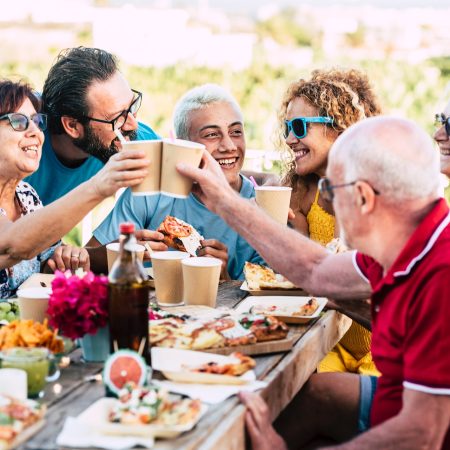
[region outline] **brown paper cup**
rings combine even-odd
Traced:
[[[256,198],[256,203],[270,216],[278,222],[284,225],[287,224],[292,187],[268,186],[260,186],[255,188]]]
[[[160,252],[153,252],[151,257],[154,277],[156,296],[158,303],[163,306],[174,306],[183,303],[183,277],[181,265],[181,261],[191,256],[187,252],[173,251],[162,251]]]
[[[161,174],[161,193],[170,196],[178,198],[187,198],[192,188],[193,181],[179,173],[176,169],[176,164],[183,162],[198,167],[200,163],[205,145],[184,140],[174,139],[175,140],[163,139],[162,161]]]
[[[186,305],[203,305],[215,308],[222,262],[220,259],[209,257],[194,257],[182,261],[182,265],[184,286],[184,300]]]
[[[111,269],[113,264],[117,258],[119,254],[120,248],[120,243],[116,242],[112,242],[114,243],[107,244],[106,247],[107,255],[108,271],[109,273]],[[145,249],[144,245],[136,244],[135,250],[138,257],[142,262],[144,258]]]
[[[151,195],[159,193],[160,187],[161,164],[162,148],[162,140],[148,140],[146,141],[132,141],[122,144],[123,149],[128,149],[141,150],[145,152],[147,158],[150,162],[148,169],[149,172],[145,179],[138,185],[132,187],[132,191],[133,195]]]
[[[24,320],[33,320],[42,323],[47,316],[46,312],[48,307],[48,300],[52,289],[48,288],[35,287],[31,288],[19,289],[17,293],[17,301],[19,306],[20,318]]]

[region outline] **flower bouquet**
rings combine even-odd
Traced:
[[[109,355],[109,334],[107,326],[108,320],[108,277],[95,275],[91,272],[86,273],[79,269],[73,276],[70,271],[62,272],[56,270],[54,279],[52,283],[52,291],[49,300],[47,313],[50,317],[49,322],[52,327],[59,329],[62,335],[72,339],[80,338],[84,356],[86,360],[101,361]],[[92,356],[87,355],[88,346],[91,351],[102,353]],[[99,337],[94,342],[93,337]]]

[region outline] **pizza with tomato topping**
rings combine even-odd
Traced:
[[[199,366],[185,366],[183,367],[189,371],[194,372],[223,375],[240,376],[257,366],[255,360],[249,356],[244,355],[238,352],[235,352],[229,355],[229,362],[220,364],[216,361],[208,362]]]
[[[201,248],[201,241],[205,238],[199,234],[195,228],[178,218],[171,216],[167,216],[156,230],[164,235],[164,242],[169,247],[190,253],[192,256],[196,256],[196,251]]]

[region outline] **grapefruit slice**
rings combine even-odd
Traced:
[[[136,352],[129,350],[119,350],[109,356],[105,363],[103,374],[103,380],[106,385],[114,394],[118,395],[119,392],[127,382],[132,382],[139,386],[143,386],[147,379],[148,370],[144,359]]]

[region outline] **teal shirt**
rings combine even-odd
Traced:
[[[215,239],[225,244],[228,249],[228,273],[232,279],[243,279],[243,269],[245,261],[261,264],[265,263],[258,253],[239,234],[226,224],[222,218],[208,210],[194,195],[190,194],[187,199],[179,199],[158,194],[150,196],[133,196],[130,189],[126,189],[119,199],[114,208],[105,220],[94,232],[94,237],[103,245],[118,239],[119,224],[126,221],[134,223],[137,230],[143,229],[156,230],[167,215],[174,216],[192,225],[206,239]],[[242,176],[242,186],[240,192],[241,196],[249,199],[255,196],[253,185],[248,179]]]
[[[100,160],[92,156],[87,158],[80,167],[72,168],[67,167],[58,160],[52,146],[48,129],[45,133],[45,139],[42,151],[42,155],[38,170],[25,179],[36,191],[43,204],[46,205],[61,197],[96,174],[105,165]],[[157,134],[149,127],[143,123],[139,123],[137,136],[137,140],[151,140],[159,138]]]

